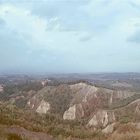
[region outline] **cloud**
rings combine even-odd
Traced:
[[[130,33],[127,39],[128,42],[133,43],[140,43],[140,18],[132,18],[130,23],[132,23],[128,25],[130,26],[128,26],[130,31],[131,31],[131,35]]]
[[[1,18],[0,19],[0,26],[4,26],[6,24],[4,20]]]
[[[91,2],[86,5],[88,6],[85,6],[85,10],[90,16],[94,17],[98,17],[105,16],[109,14],[112,14],[110,13],[115,11],[114,10],[113,8],[118,5],[117,4],[116,0],[112,1],[113,0],[93,0],[95,1],[91,1]]]
[[[0,29],[0,47],[1,51],[0,56],[0,65],[7,68],[9,67],[14,68],[24,68],[39,71],[59,71],[72,72],[103,71],[101,70],[108,71],[135,70],[140,63],[136,58],[140,58],[139,53],[140,52],[139,47],[131,47],[133,46],[137,46],[139,38],[140,13],[139,9],[134,7],[130,2],[134,2],[139,7],[139,1],[125,0],[75,0],[43,0],[39,1],[13,0],[8,1],[4,0],[0,5]],[[123,66],[127,68],[126,70]]]
[[[41,58],[43,52],[45,52],[47,57],[46,58],[52,59],[51,58],[48,54],[49,50],[49,47],[46,42],[48,41],[46,35],[47,21],[37,16],[31,15],[30,11],[22,9],[20,9],[10,4],[2,4],[4,5],[0,5],[0,26],[2,26],[2,28],[0,28],[0,50],[1,48],[0,54],[0,58],[1,70],[4,69],[19,69],[24,71],[26,69],[31,69],[35,68],[35,70],[38,66],[42,65],[43,60],[42,56]],[[33,52],[30,55],[29,52]]]
[[[133,35],[129,38],[128,39],[129,42],[138,43],[140,43],[140,30],[138,31]]]
[[[82,32],[84,33],[80,33],[79,37],[80,39],[79,40],[83,42],[86,42],[92,39],[93,37],[93,35],[87,32]]]
[[[129,0],[129,1],[132,6],[136,8],[140,7],[140,1],[138,0]],[[139,10],[140,10],[140,9],[139,8]]]
[[[44,18],[48,19],[48,20],[52,18],[56,18],[56,16],[59,20],[59,24],[60,24],[62,28],[63,26],[62,30],[68,31],[81,30],[87,29],[87,24],[90,24],[90,27],[92,23],[90,23],[88,17],[86,17],[86,13],[80,8],[90,2],[90,0],[80,0],[82,1],[76,0],[54,0],[42,1],[42,0],[39,2],[31,2],[27,4],[22,4],[19,6],[23,6],[30,9],[32,14],[35,15],[37,15]]]
[[[46,31],[48,25],[48,21],[37,16],[31,14],[30,11],[22,9],[20,9],[12,5],[1,5],[0,8],[0,17],[4,20],[7,25],[6,31],[7,30],[9,30],[13,32],[17,32],[19,35],[19,36],[23,38],[25,42],[30,44],[30,46],[35,48],[40,47],[46,47],[46,44],[45,44],[47,36]]]
[[[129,4],[134,8],[135,8],[139,10],[140,6],[136,4],[132,1],[130,1]]]

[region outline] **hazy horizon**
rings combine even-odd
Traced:
[[[0,73],[34,73],[32,74],[41,73],[111,73],[140,72],[140,0],[33,0],[0,0],[0,69]]]

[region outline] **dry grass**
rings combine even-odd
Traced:
[[[130,133],[134,133],[138,131],[134,125],[130,123],[126,124],[119,124],[119,126],[117,128],[117,133],[121,134]]]
[[[123,133],[119,134],[121,133],[115,133],[111,135],[113,136],[109,136],[111,137],[107,140],[140,140],[140,132],[133,133],[127,132],[128,133]]]

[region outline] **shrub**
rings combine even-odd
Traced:
[[[22,137],[16,134],[12,134],[10,133],[8,134],[7,135],[7,140],[23,140]]]

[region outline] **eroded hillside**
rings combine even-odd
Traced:
[[[94,84],[87,82],[82,81],[76,82],[53,84],[54,83],[48,84],[47,81],[34,81],[33,83],[18,85],[10,85],[6,86],[2,85],[3,89],[0,94],[1,102],[1,120],[2,128],[5,124],[8,129],[10,125],[14,125],[15,129],[19,126],[21,130],[26,129],[23,133],[26,132],[30,135],[35,134],[34,131],[38,131],[44,133],[41,135],[52,135],[57,138],[60,137],[60,139],[70,137],[74,138],[87,139],[93,139],[99,132],[101,136],[111,135],[115,133],[117,129],[120,129],[120,125],[122,127],[127,124],[131,127],[137,132],[139,132],[140,110],[140,95],[139,91],[132,91],[127,89],[123,90],[119,89],[113,89],[107,88]],[[9,129],[5,130],[9,131]]]

